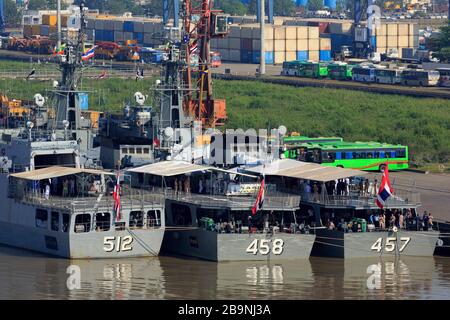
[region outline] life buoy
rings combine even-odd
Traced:
[[[394,233],[398,232],[398,229],[395,225],[392,230],[393,230]]]

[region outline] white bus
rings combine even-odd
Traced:
[[[419,70],[407,69],[402,72],[401,78],[403,85],[414,86],[434,86],[438,85],[440,76],[439,72],[435,70]]]
[[[376,69],[375,72],[375,80],[377,83],[392,84],[400,84],[401,82],[401,78],[402,70],[398,69]]]
[[[352,70],[352,77],[353,81],[366,82],[374,82],[375,80],[375,68],[365,67],[354,67]]]
[[[440,75],[439,84],[439,86],[446,87],[450,87],[450,68],[437,68],[436,71],[438,71]]]

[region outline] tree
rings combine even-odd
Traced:
[[[274,0],[274,15],[279,16],[291,16],[295,14],[295,10],[296,10],[294,2],[291,0]],[[248,11],[252,14],[256,14],[257,8],[257,1],[259,0],[250,0],[248,7]],[[267,4],[268,6],[268,1],[265,2],[266,6],[266,10],[265,11],[267,15],[268,11]]]
[[[431,42],[432,51],[436,51],[433,53],[433,57],[437,58],[442,62],[450,62],[450,26],[445,26],[440,29],[440,35],[437,39],[433,39],[432,44]]]
[[[323,7],[323,1],[321,0],[308,0],[308,10],[313,11],[321,10]]]
[[[4,13],[5,19],[6,24],[20,24],[21,20],[21,14],[14,0],[4,0]]]
[[[239,0],[221,0],[215,2],[214,6],[217,10],[218,9],[225,11],[223,12],[228,14],[241,16],[246,14],[247,12],[247,6],[246,6]]]
[[[28,4],[28,9],[31,10],[38,10],[53,9],[52,7],[53,3],[51,3],[56,1],[40,0],[30,0]],[[56,2],[54,5],[55,9],[56,7]]]

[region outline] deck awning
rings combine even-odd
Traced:
[[[238,172],[237,170],[232,169],[228,170],[220,168],[204,165],[192,164],[188,162],[182,161],[174,160],[172,161],[164,161],[146,165],[139,167],[133,168],[126,170],[129,172],[142,173],[166,177],[184,174],[195,172],[206,171],[216,171],[223,172],[231,174],[244,176],[253,178],[257,178],[257,176],[245,173]]]
[[[280,159],[268,164],[246,169],[247,171],[260,174],[279,176],[324,182],[356,176],[364,175],[367,172],[357,170],[334,167],[323,166],[319,164],[305,162],[289,159]]]
[[[84,173],[96,175],[114,175],[114,173],[106,171],[101,170],[78,168],[65,167],[57,166],[53,166],[44,168],[12,174],[9,176],[20,179],[32,180],[36,181],[39,180],[48,179],[65,176]]]
[[[183,161],[177,161],[165,161],[144,165],[139,167],[133,168],[126,170],[129,172],[143,173],[165,177],[173,176],[195,172],[202,171],[211,170],[213,167],[208,166],[193,164]]]

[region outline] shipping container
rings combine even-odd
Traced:
[[[40,32],[41,35],[44,36],[49,36],[50,28],[48,25],[41,25]]]
[[[306,26],[298,26],[297,29],[297,39],[308,39],[309,36],[308,31],[308,27]]]
[[[394,23],[389,23],[391,24],[387,24],[387,36],[397,36],[398,34],[398,24]]]
[[[130,33],[134,32],[134,28],[133,21],[124,21],[123,24],[123,31],[126,32],[132,32]]]
[[[268,64],[273,64],[274,62],[274,53],[271,51],[266,51],[265,54],[265,63]],[[260,51],[253,51],[252,58],[253,56],[252,61],[254,63],[260,63],[260,59],[261,55]]]
[[[118,31],[123,32],[123,26],[124,22],[120,20],[117,20],[113,22],[113,29],[114,31]]]
[[[331,49],[331,39],[329,38],[320,38],[320,50],[326,50],[330,51]]]
[[[311,50],[308,52],[309,60],[315,61],[319,61],[320,59],[319,50]]]
[[[240,38],[229,38],[228,41],[228,45],[230,50],[240,50],[241,48],[241,43]]]
[[[241,50],[247,50],[251,51],[253,50],[252,39],[246,38],[241,38]]]
[[[274,40],[274,51],[277,52],[284,52],[285,50],[285,40],[281,40],[277,39],[279,40]]]
[[[294,51],[286,51],[285,60],[286,61],[292,61],[296,59],[296,53],[298,52]]]
[[[253,55],[253,51],[249,50],[246,50],[242,49],[240,53],[240,62],[243,63],[252,63]]]
[[[274,64],[280,64],[284,62],[285,60],[285,53],[284,51],[280,51],[278,52],[274,52]]]
[[[297,45],[296,50],[299,51],[308,51],[308,40],[306,39],[299,39],[295,42],[297,42]]]
[[[308,39],[308,50],[311,51],[319,51],[320,49],[320,45],[319,38],[313,39],[315,38],[312,38]]]
[[[134,26],[133,32],[138,32],[143,33],[144,31],[144,23],[142,22],[134,22],[133,26]]]
[[[134,32],[133,35],[133,40],[137,40],[138,43],[141,44],[143,43],[143,33],[141,32]]]
[[[331,51],[329,50],[320,50],[319,53],[319,60],[322,61],[328,61],[332,60],[332,58]]]
[[[288,51],[293,51],[293,52],[297,51],[297,40],[286,40],[285,50]]]
[[[124,40],[124,36],[122,31],[114,31],[114,41],[117,42],[123,42]]]
[[[297,51],[296,56],[296,60],[301,61],[305,61],[309,60],[309,58],[308,51]]]
[[[289,40],[294,40],[294,42],[297,38],[297,27],[295,26],[286,26],[286,32],[285,34],[286,38],[284,39]]]
[[[229,52],[229,61],[240,62],[240,58],[242,57],[240,57],[241,53],[240,50],[230,49]]]
[[[42,25],[53,26],[57,24],[57,16],[54,14],[43,14],[42,17]]]
[[[319,27],[308,27],[308,38],[311,39],[318,39],[319,37]]]

